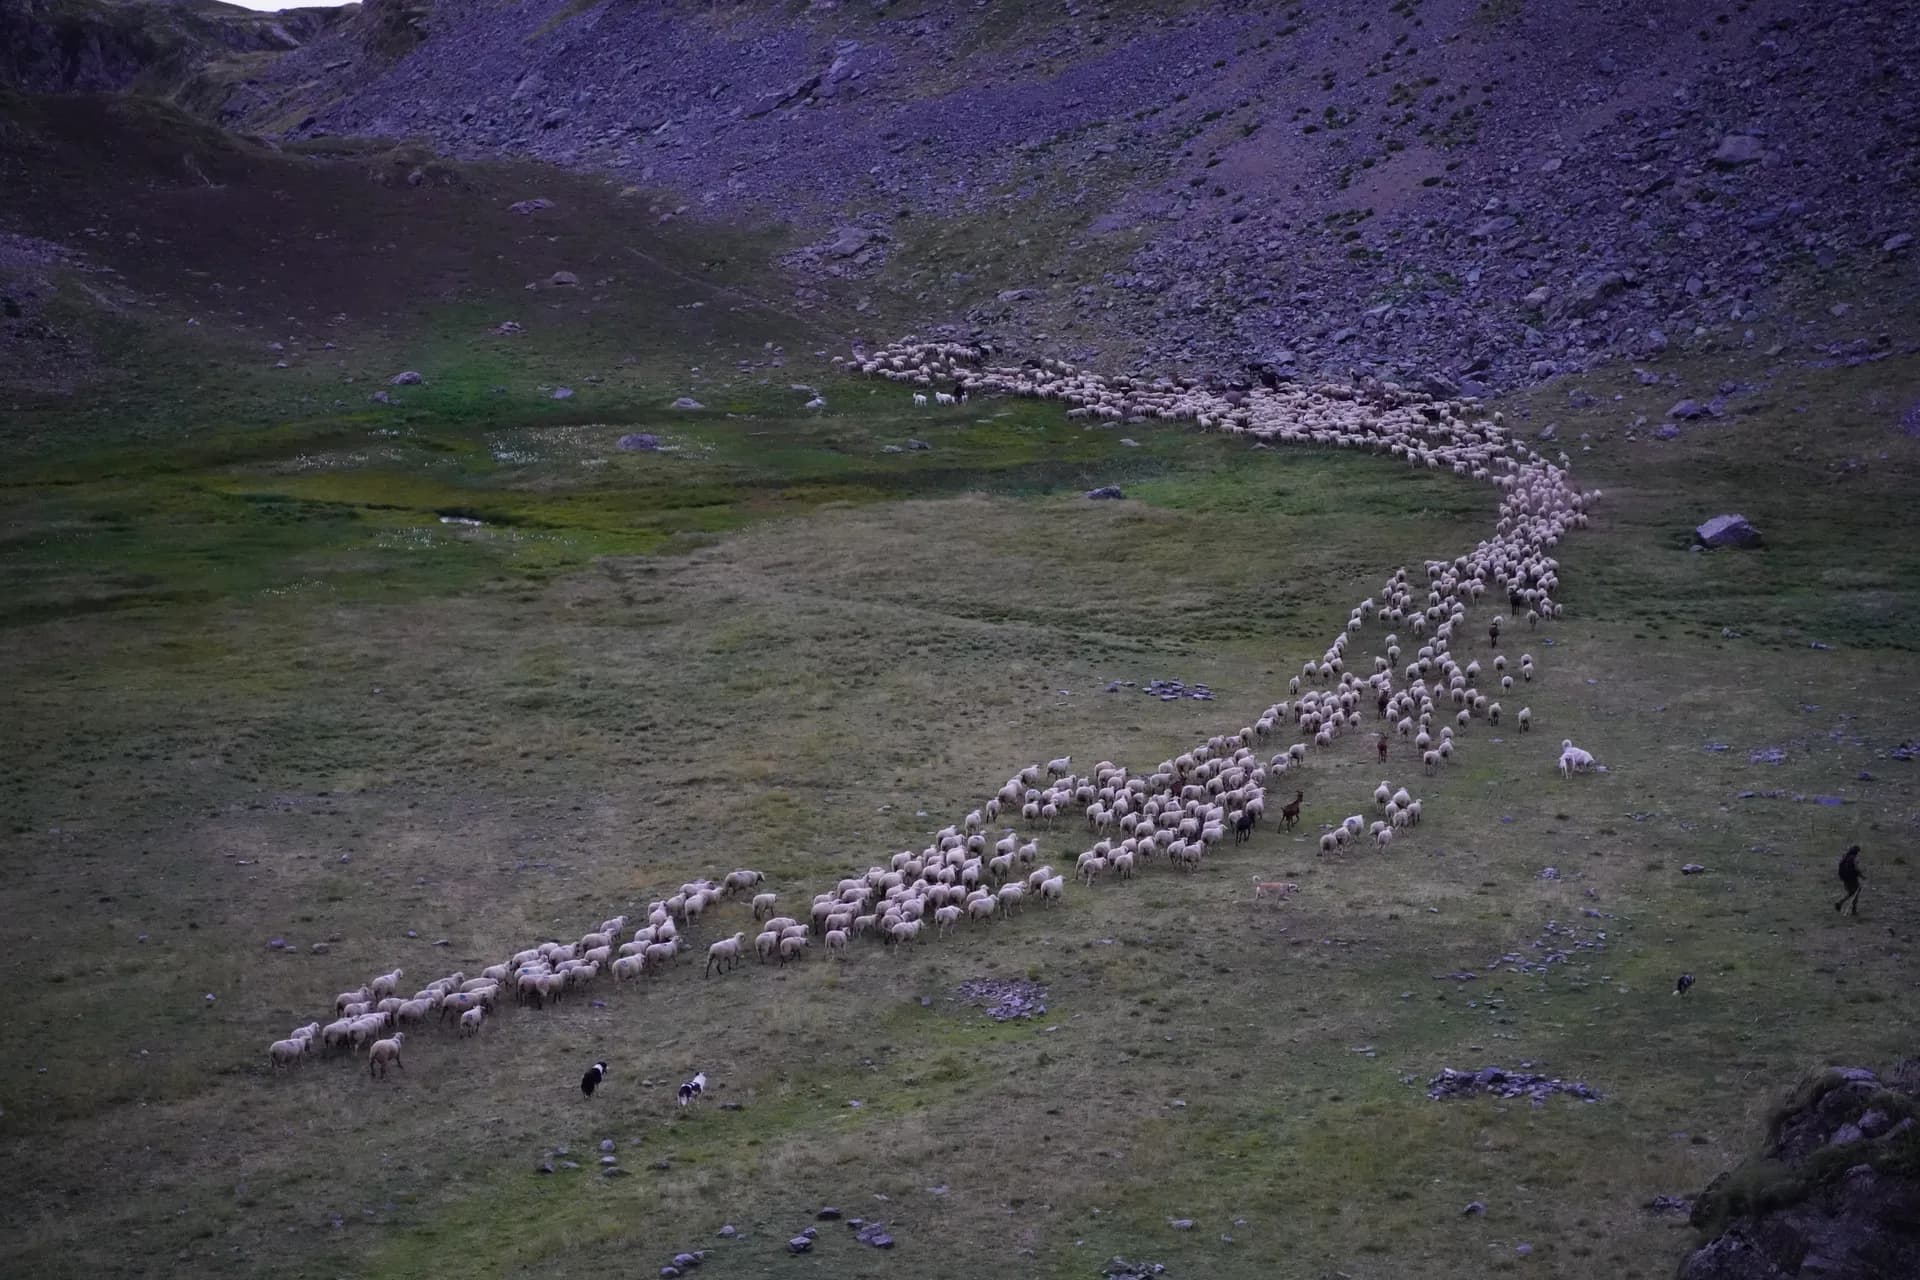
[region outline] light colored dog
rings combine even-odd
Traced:
[[[1271,897],[1285,902],[1298,888],[1297,882],[1261,881],[1255,880],[1254,885],[1254,900],[1257,901]]]

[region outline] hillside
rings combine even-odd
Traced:
[[[1,0],[0,207],[0,952],[17,976],[0,1045],[0,1276],[571,1280],[575,1277],[1110,1280],[1668,1280],[1912,1280],[1920,1107],[1914,1054],[1920,734],[1920,345],[1906,8],[1756,4],[1720,12],[1536,0],[1283,9],[376,0],[305,27],[213,6]],[[1842,913],[1837,855],[1856,843],[1865,886]],[[998,338],[998,350],[902,340],[913,331]],[[1747,546],[1707,546],[1706,523],[1746,523]]]
[[[265,81],[310,95],[299,137],[330,133],[420,136],[458,156],[517,154],[606,171],[670,191],[699,216],[777,215],[795,228],[795,301],[840,293],[891,318],[958,323],[1068,354],[1139,357],[1214,373],[1250,362],[1278,369],[1437,374],[1471,392],[1580,369],[1606,356],[1740,343],[1757,318],[1792,320],[1809,342],[1854,339],[1828,293],[1912,286],[1920,188],[1920,77],[1896,34],[1920,29],[1914,0],[1803,4],[1777,0],[1704,8],[1543,0],[1411,0],[1282,6],[1138,4],[944,6],[917,4],[699,7],[567,0],[496,6],[447,0],[422,21],[425,40],[390,66],[334,34],[283,57]]]

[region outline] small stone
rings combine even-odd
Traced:
[[[508,212],[523,215],[529,215],[537,211],[553,207],[553,202],[545,198],[537,197],[519,201],[508,206]]]
[[[721,1238],[726,1239],[734,1239],[738,1234],[737,1229],[731,1224],[725,1224],[720,1228],[716,1234]]]
[[[842,1219],[842,1211],[836,1207],[828,1206],[819,1210],[816,1215],[816,1219],[822,1221],[836,1221]]]
[[[678,1267],[671,1265],[667,1265],[660,1268],[659,1275],[663,1280],[671,1280],[682,1275],[682,1271]]]
[[[1530,1255],[1534,1248],[1528,1243],[1522,1242],[1515,1245],[1515,1253],[1522,1256]]]
[[[389,379],[390,385],[399,386],[418,385],[423,382],[422,375],[416,371],[408,370],[395,375]]]
[[[616,1143],[610,1138],[601,1140],[599,1147],[602,1152],[612,1152],[616,1150]]]
[[[1706,407],[1696,400],[1690,398],[1679,401],[1666,412],[1668,417],[1689,420],[1697,419],[1707,416],[1709,411]]]
[[[1085,497],[1091,500],[1116,500],[1125,498],[1123,490],[1117,485],[1107,485],[1086,492]]]
[[[1681,871],[1683,875],[1693,875],[1702,873],[1707,869],[1701,864],[1688,862],[1682,866]]]
[[[575,393],[571,387],[561,386],[555,388],[550,397],[555,400],[567,400],[573,398]]]
[[[932,449],[929,443],[920,440],[910,438],[905,442],[908,450],[913,451],[926,451]]]
[[[1468,1204],[1463,1211],[1463,1216],[1480,1216],[1486,1214],[1487,1208],[1484,1203],[1476,1200]]]
[[[814,1227],[808,1227],[802,1231],[802,1235],[809,1239],[816,1239],[818,1236],[818,1228]]]
[[[610,1178],[621,1178],[630,1176],[630,1171],[616,1165],[611,1165],[601,1169],[602,1176]]]
[[[369,400],[374,403],[383,404],[389,404],[394,403],[389,393],[383,390],[373,392],[369,397]]]
[[[550,1175],[555,1172],[555,1166],[550,1161],[543,1161],[535,1167],[535,1174]]]
[[[548,283],[553,286],[563,287],[574,286],[578,284],[578,278],[576,274],[570,271],[561,270],[553,273],[549,278]]]
[[[1667,441],[1679,438],[1682,433],[1679,427],[1670,422],[1659,427],[1654,434],[1657,439]]]
[[[1189,1218],[1169,1219],[1169,1226],[1173,1229],[1179,1231],[1188,1231],[1193,1229],[1195,1225],[1194,1220]]]
[[[679,410],[697,410],[706,408],[701,402],[691,397],[683,396],[673,401],[670,407]]]
[[[1760,138],[1743,134],[1726,134],[1711,159],[1716,164],[1731,167],[1752,163],[1761,159],[1763,155],[1763,145]]]
[[[278,951],[287,949],[288,945],[284,938],[276,937],[269,940],[266,944],[266,948]]]
[[[814,1241],[810,1238],[803,1235],[790,1238],[787,1245],[791,1253],[798,1254],[807,1253],[812,1247]]]
[[[1911,233],[1902,232],[1889,237],[1881,246],[1883,252],[1890,254],[1898,253],[1908,248],[1913,242],[1914,238]]]

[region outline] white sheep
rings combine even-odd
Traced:
[[[1576,772],[1585,772],[1594,769],[1595,760],[1591,753],[1577,747],[1569,740],[1563,740],[1558,766],[1563,777],[1569,778]]]
[[[912,401],[915,407],[925,407],[928,402],[927,396],[923,393],[915,392],[912,396]]]
[[[484,1019],[486,1012],[484,1008],[477,1007],[468,1010],[461,1015],[459,1023],[459,1032],[463,1035],[477,1035]]]
[[[1067,774],[1071,766],[1071,756],[1065,756],[1048,761],[1046,770],[1049,777],[1059,777]]]
[[[708,950],[708,958],[703,977],[709,976],[716,963],[730,969],[738,964],[742,945],[746,934],[737,932],[729,938],[720,940],[711,944]]]
[[[374,1041],[369,1052],[369,1072],[371,1077],[378,1068],[378,1074],[384,1076],[389,1062],[404,1069],[401,1059],[401,1049],[405,1036],[403,1032],[396,1032],[392,1037]]]
[[[943,392],[936,392],[934,395],[934,402],[939,405],[954,405],[956,402],[955,398],[951,393]]]
[[[1516,713],[1516,719],[1519,727],[1522,732],[1530,731],[1532,717],[1530,707],[1523,707]]]
[[[381,975],[372,980],[369,989],[372,998],[377,999],[393,995],[395,990],[404,971],[398,968],[390,973]]]
[[[311,1040],[306,1037],[296,1037],[273,1042],[269,1049],[270,1061],[273,1067],[290,1066],[299,1061],[309,1051]]]

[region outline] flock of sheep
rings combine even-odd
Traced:
[[[1464,402],[1425,397],[1387,382],[1364,393],[1338,385],[1216,391],[1185,380],[1102,379],[1056,359],[992,367],[985,347],[938,342],[897,344],[844,364],[851,370],[921,387],[953,386],[936,394],[942,404],[985,393],[1060,399],[1075,418],[1176,420],[1256,440],[1366,449],[1493,484],[1502,494],[1494,535],[1463,555],[1424,563],[1424,577],[1400,567],[1358,605],[1318,659],[1305,662],[1281,699],[1236,733],[1215,736],[1141,774],[1105,760],[1076,776],[1069,756],[1030,765],[919,851],[905,850],[814,897],[804,919],[779,913],[777,893],[752,893],[753,943],[742,930],[708,945],[705,975],[734,968],[750,946],[761,963],[797,964],[817,939],[828,954],[843,954],[860,939],[900,946],[1063,900],[1068,876],[1041,861],[1038,844],[1001,820],[1055,830],[1064,817],[1084,821],[1091,843],[1077,856],[1071,878],[1089,888],[1104,877],[1126,882],[1163,857],[1170,868],[1190,872],[1228,835],[1245,840],[1265,815],[1268,783],[1300,769],[1310,752],[1364,730],[1371,706],[1383,760],[1391,732],[1409,740],[1428,775],[1445,766],[1476,719],[1498,726],[1515,680],[1498,648],[1502,616],[1490,619],[1491,670],[1449,652],[1484,594],[1533,625],[1559,616],[1557,563],[1551,553],[1564,534],[1587,524],[1586,507],[1600,496],[1569,483],[1566,454],[1551,461]],[[398,968],[336,998],[333,1021],[308,1024],[269,1048],[271,1063],[290,1066],[316,1050],[367,1051],[370,1074],[398,1065],[406,1028],[434,1021],[476,1034],[504,995],[540,1007],[606,976],[618,982],[670,967],[690,948],[685,933],[713,905],[764,882],[757,871],[737,870],[717,883],[702,879],[649,906],[646,923],[624,940],[628,919],[617,915],[570,943],[542,942],[484,969],[476,979],[454,972],[403,999]],[[1421,800],[1384,779],[1372,794],[1378,818],[1355,813],[1320,835],[1320,852],[1330,855],[1363,838],[1382,850],[1422,818]],[[1348,666],[1348,646],[1370,621],[1387,630],[1371,663]],[[1565,740],[1558,765],[1564,777],[1595,767],[1592,755]],[[1284,733],[1292,742],[1263,763],[1256,752]],[[1523,652],[1515,666],[1522,682],[1534,679],[1533,658]],[[1290,829],[1304,800],[1299,791],[1281,814]],[[1531,708],[1521,707],[1513,717],[1522,733],[1531,729]]]

